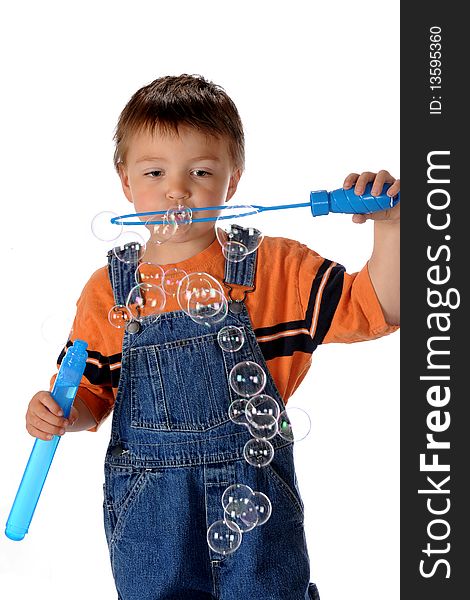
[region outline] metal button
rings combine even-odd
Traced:
[[[127,332],[131,334],[134,334],[139,332],[141,328],[140,322],[136,320],[132,320],[127,324],[126,328]]]
[[[243,302],[241,301],[231,301],[229,305],[229,310],[232,314],[237,315],[241,313],[243,309]]]
[[[113,448],[111,452],[112,456],[117,457],[121,456],[129,451],[125,450],[121,444],[118,444]]]

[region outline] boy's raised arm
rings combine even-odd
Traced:
[[[374,221],[374,245],[372,254],[368,262],[369,274],[387,323],[391,325],[400,325],[400,202],[392,208],[382,211],[365,215],[354,215],[352,220],[356,223],[363,223],[369,219]],[[365,172],[361,174],[352,173],[346,177],[343,187],[349,189],[354,185],[356,194],[362,194],[367,183],[373,182],[372,195],[380,194],[385,183],[392,183],[386,193],[393,198],[400,190],[400,180],[394,178],[388,171],[382,170],[377,173]]]

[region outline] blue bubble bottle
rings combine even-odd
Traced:
[[[37,504],[58,444],[61,438],[55,435],[51,441],[36,439],[15,498],[11,511],[6,524],[5,535],[10,539],[16,541],[22,540],[28,531]],[[54,399],[60,406],[66,418],[68,418],[81,379],[84,371],[87,357],[87,343],[77,339],[68,349],[63,359],[56,379],[51,394]]]

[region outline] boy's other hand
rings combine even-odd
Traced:
[[[371,172],[364,172],[360,174],[354,173],[349,174],[345,179],[343,185],[343,189],[349,189],[354,186],[354,193],[357,195],[364,193],[366,185],[370,182],[373,182],[371,193],[373,195],[380,195],[384,184],[388,183],[392,184],[386,192],[389,197],[394,197],[400,190],[400,180],[394,178],[387,170],[381,170],[377,173]],[[368,214],[354,214],[351,220],[355,223],[361,224],[369,220],[387,222],[391,224],[397,224],[400,220],[400,202],[394,206],[394,207]]]
[[[54,435],[63,435],[69,426],[70,428],[78,416],[78,411],[72,406],[68,420],[64,416],[62,410],[48,391],[39,391],[34,395],[29,404],[26,415],[26,430],[34,437],[47,441],[51,440]]]

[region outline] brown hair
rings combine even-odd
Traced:
[[[113,139],[115,143],[114,164],[117,171],[119,163],[124,163],[129,141],[133,134],[143,131],[170,133],[178,133],[178,125],[187,125],[214,137],[227,137],[229,152],[235,167],[243,170],[245,160],[243,127],[237,108],[223,88],[198,75],[183,74],[178,76],[165,76],[157,79],[135,92],[121,113],[118,121]]]

